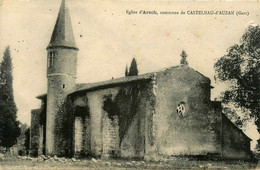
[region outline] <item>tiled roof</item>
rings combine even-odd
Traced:
[[[104,87],[108,85],[112,85],[123,84],[137,81],[146,80],[150,79],[152,76],[154,72],[152,73],[148,73],[136,76],[120,77],[122,78],[113,79],[105,81],[93,83],[81,84],[79,85],[73,93],[81,91],[88,90],[101,87]]]
[[[88,90],[90,90],[96,88],[104,87],[108,85],[114,85],[127,83],[132,82],[144,80],[150,79],[153,74],[154,73],[149,73],[145,74],[136,76],[123,77],[115,79],[113,79],[105,81],[98,82],[92,83],[82,83],[76,84],[75,90],[70,93],[71,94],[77,92]],[[47,96],[47,93],[43,93],[35,98],[42,99]]]
[[[47,93],[42,94],[35,97],[38,99],[42,99],[46,97],[47,95]]]
[[[69,47],[78,49],[75,43],[71,21],[68,7],[67,6],[65,0],[62,0],[58,16],[52,35],[48,48],[55,47]]]
[[[90,83],[77,83],[76,86],[75,90],[76,88],[76,90],[82,87],[87,85],[88,84]],[[36,98],[41,99],[45,98],[47,95],[47,93],[46,93],[36,96]]]
[[[190,68],[192,70],[198,73],[204,77],[206,78],[204,75],[193,69],[185,65],[176,65],[178,66],[174,66],[159,70],[159,71],[143,74],[135,76],[131,76],[118,78],[105,81],[98,82],[92,83],[80,83],[76,84],[76,89],[69,94],[72,94],[83,91],[97,89],[115,85],[124,84],[138,81],[147,80],[151,79],[151,78],[154,74],[155,73],[163,72],[172,69],[178,69],[184,67]],[[44,94],[36,97],[40,99],[42,98],[48,94]]]

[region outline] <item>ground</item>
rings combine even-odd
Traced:
[[[166,169],[199,169],[197,170],[204,169],[216,170],[227,169],[260,169],[260,165],[257,165],[257,160],[256,162],[236,161],[212,161],[206,160],[208,161],[196,160],[189,160],[185,158],[174,158],[168,161],[148,162],[141,161],[119,160],[112,159],[108,160],[100,159],[102,160],[91,158],[93,159],[76,159],[74,158],[70,159],[53,157],[55,158],[32,158],[23,156],[25,157],[13,157],[5,158],[0,160],[0,170],[4,169],[21,169],[25,170],[30,169],[73,169],[92,170],[96,169],[109,170],[126,170],[142,169],[140,170],[147,169],[153,169],[157,170]]]

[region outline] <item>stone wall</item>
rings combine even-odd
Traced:
[[[117,95],[114,101],[118,109],[119,127],[120,147],[121,157],[132,158],[140,158],[144,157],[145,153],[145,131],[148,129],[145,129],[145,119],[147,114],[147,105],[150,101],[149,95],[150,93],[150,87],[148,82],[139,82],[131,86],[122,87]]]
[[[79,157],[91,155],[91,133],[90,119],[85,117],[86,118],[84,118],[77,116],[75,117],[74,130],[74,156]]]
[[[46,135],[46,154],[51,155],[64,155],[63,151],[59,141],[62,134],[60,134],[61,122],[56,119],[61,119],[62,114],[59,113],[66,99],[68,94],[73,91],[75,87],[75,83],[77,68],[77,50],[59,47],[56,47],[52,49],[48,48],[48,57],[47,74],[48,82],[47,87],[48,85],[47,94],[47,102]],[[53,58],[52,64],[49,63],[50,59],[50,52],[54,52],[56,54]]]
[[[63,118],[61,113],[63,108],[66,101],[67,95],[68,92],[73,90],[74,88],[75,83],[75,79],[67,75],[68,76],[62,75],[56,75],[58,76],[54,76],[48,77],[48,83],[47,108],[46,129],[46,154],[51,155],[60,155],[62,151],[59,149],[63,149],[59,147],[60,145],[58,141],[60,137],[60,130],[58,129],[62,128],[62,121],[59,121],[59,119],[65,119],[66,117]],[[62,85],[65,84],[65,87]]]
[[[223,154],[222,147],[222,142],[223,138],[222,133],[223,129],[222,124],[222,111],[221,102],[215,101],[211,101],[210,107],[210,111],[209,114],[211,119],[210,120],[209,128],[210,132],[211,135],[209,136],[216,149],[214,156],[218,157],[222,157],[222,152]]]
[[[85,156],[92,155],[91,150],[91,124],[89,108],[88,104],[88,100],[86,95],[81,95],[73,98],[73,104],[74,110],[73,108],[74,114],[74,132],[73,136],[74,142],[73,140],[74,146],[74,155],[77,156]]]
[[[103,105],[103,97],[106,95],[110,95],[115,96],[118,92],[119,89],[117,88],[110,88],[108,89],[100,90],[92,92],[87,93],[87,96],[90,114],[91,128],[91,154],[94,156],[102,156],[103,144],[103,137],[102,133],[103,131],[102,122],[104,114]]]
[[[54,134],[54,141],[53,145],[55,146],[53,152],[51,152],[52,155],[63,156],[69,157],[73,156],[74,152],[73,142],[74,126],[74,116],[73,112],[74,112],[72,104],[71,99],[68,97],[60,107],[55,117],[54,123],[55,122],[52,132],[53,130]],[[50,144],[48,136],[46,138],[46,145],[49,141],[49,145]],[[50,152],[45,154],[47,154],[47,155],[51,153]],[[47,124],[48,126],[48,121]]]
[[[53,51],[55,54],[55,56],[53,58],[53,66],[47,65],[47,75],[54,74],[64,74],[74,77],[78,76],[77,75],[77,54],[78,52],[79,51],[66,48],[64,48],[60,47],[60,48],[53,49],[49,49],[49,51]],[[48,53],[48,65],[49,63],[50,57],[50,53]]]
[[[135,115],[135,117],[121,142],[120,149],[121,153],[121,157],[128,158],[143,158],[145,155],[145,117],[141,112],[137,112],[139,113]]]
[[[74,108],[79,106],[83,107],[88,106],[90,115],[84,130],[84,136],[85,142],[83,142],[85,154],[90,154],[93,156],[112,157],[116,157],[120,156],[125,157],[143,157],[145,153],[145,131],[149,128],[145,126],[145,122],[147,109],[146,105],[150,102],[149,93],[151,89],[148,83],[140,81],[134,84],[129,84],[117,87],[101,89],[85,93],[74,97]],[[88,153],[90,149],[92,153]]]
[[[222,145],[223,143],[223,158],[236,159],[251,159],[252,155],[251,151],[250,150],[250,143],[251,139],[249,138],[238,128],[223,114],[222,115],[222,126],[223,130],[222,134],[223,138]]]
[[[44,126],[40,125],[40,115],[42,110],[40,109],[36,109],[31,111],[31,120],[30,137],[30,150],[29,154],[32,156],[37,156],[42,154],[43,142],[43,127]]]
[[[196,156],[203,155],[209,155],[222,156],[228,158],[232,157],[230,153],[235,156],[238,152],[236,159],[249,156],[250,140],[227,120],[221,115],[221,102],[210,102],[210,80],[194,70],[186,66],[181,66],[152,74],[150,79],[133,82],[129,82],[108,87],[97,87],[89,91],[78,93],[73,96],[73,112],[75,117],[74,122],[74,152],[99,157],[110,157],[119,156],[127,158],[143,158],[150,160],[166,156],[192,155]],[[235,141],[235,145],[232,147],[232,137]],[[233,130],[226,132],[225,128]]]
[[[38,155],[42,155],[44,152],[43,153],[44,146],[44,142],[43,144],[44,138],[44,127],[45,126],[41,125],[39,127],[39,142]]]
[[[212,134],[210,124],[212,118],[211,117],[209,109],[210,97],[210,80],[187,66],[180,66],[182,67],[167,70],[162,72],[158,72],[156,81],[157,91],[155,110],[153,118],[154,126],[156,127],[154,130],[156,150],[154,151],[160,155],[205,155],[209,153],[216,153],[215,143],[210,136],[216,134]],[[184,113],[177,112],[178,107],[184,106]]]
[[[41,98],[41,107],[40,109],[36,109],[31,111],[31,118],[30,137],[30,155],[35,156],[45,154],[46,133],[45,129],[46,127],[46,98]]]
[[[243,131],[236,126],[222,113],[221,102],[219,102],[213,101],[215,102],[211,102],[211,111],[214,113],[211,115],[214,115],[213,122],[211,122],[212,130],[215,134],[214,138],[215,144],[216,149],[219,157],[226,159],[250,159],[252,155],[250,149],[250,139],[243,132]]]
[[[83,144],[84,140],[83,141],[84,137],[84,124],[82,118],[83,117],[75,117],[74,130],[74,151],[75,155],[78,155],[83,152],[84,146]]]
[[[87,117],[86,119],[85,117],[84,136],[84,155],[91,155],[91,121],[89,117]]]
[[[115,157],[118,155],[119,149],[119,129],[118,120],[118,116],[115,116],[111,119],[109,118],[107,113],[105,111],[102,122],[103,124],[102,130],[103,142],[103,149],[102,156],[105,157]]]

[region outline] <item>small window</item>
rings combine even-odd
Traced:
[[[180,102],[177,106],[177,114],[182,117],[185,116],[185,103],[184,102]]]
[[[62,85],[63,89],[65,88],[65,84]]]
[[[54,59],[55,53],[54,51],[50,51],[49,54],[49,60],[48,67],[53,67],[54,63]]]

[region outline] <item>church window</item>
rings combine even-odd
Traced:
[[[177,114],[180,116],[185,116],[185,103],[184,102],[180,102],[177,106]]]
[[[63,90],[65,88],[65,84],[63,84],[62,88],[63,86]]]
[[[55,53],[54,51],[50,51],[49,54],[49,60],[48,67],[53,67],[54,63],[54,59]]]

